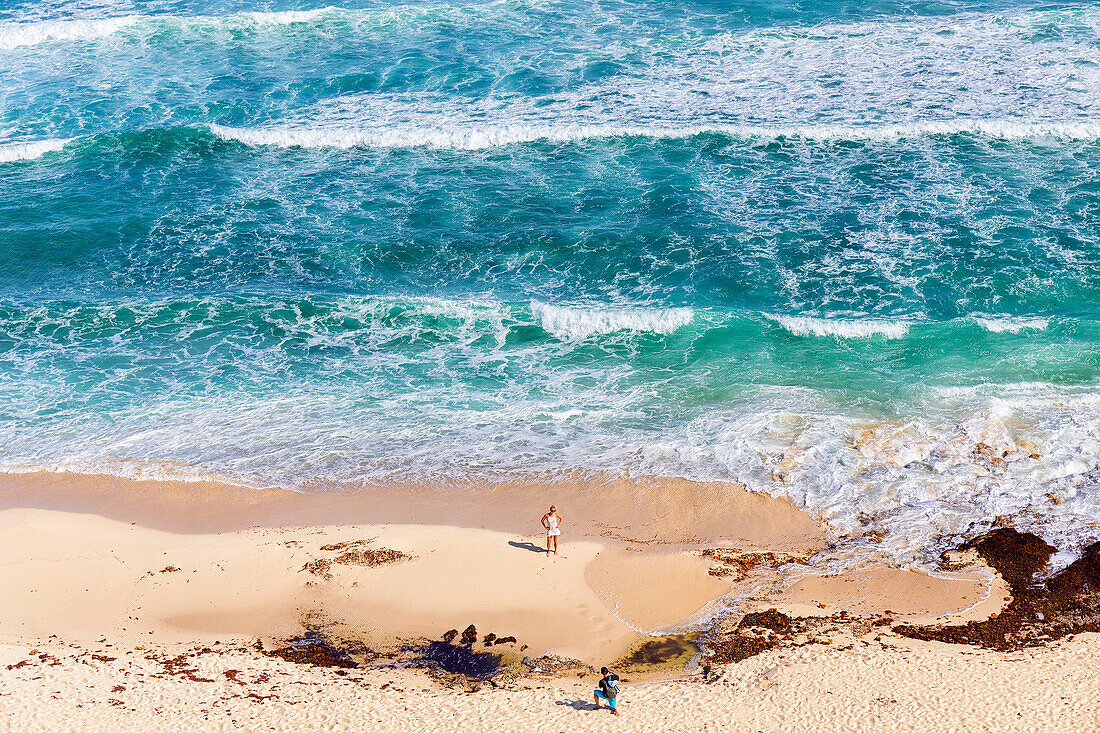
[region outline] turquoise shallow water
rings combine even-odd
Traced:
[[[478,3],[10,2],[0,5],[0,467],[200,477],[328,491],[381,481],[583,470],[727,479],[792,499],[821,514],[848,543],[918,562],[1006,513],[1069,548],[1100,535],[1100,34],[1100,9],[1089,3],[849,2],[482,2]]]

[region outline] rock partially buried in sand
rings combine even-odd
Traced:
[[[703,640],[711,653],[710,662],[716,664],[736,663],[777,646],[783,641],[783,637],[776,633],[776,629],[785,631],[791,628],[791,618],[773,608],[765,611],[748,614],[742,618],[731,634],[721,634],[711,633],[703,636]]]
[[[541,674],[559,674],[572,671],[582,671],[589,672],[593,670],[590,666],[579,660],[550,654],[547,654],[536,658],[526,657],[521,661],[532,673]]]
[[[791,618],[773,608],[763,611],[746,614],[743,618],[740,625],[743,627],[755,627],[762,628],[777,632],[782,631],[788,631],[791,627]]]

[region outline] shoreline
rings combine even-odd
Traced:
[[[723,541],[801,551],[825,546],[828,533],[808,514],[788,500],[750,491],[736,484],[669,478],[580,477],[541,481],[535,476],[488,483],[441,483],[369,485],[357,490],[309,493],[281,488],[253,488],[215,481],[185,481],[125,478],[103,474],[53,473],[45,470],[31,473],[0,473],[0,509],[31,508],[93,514],[175,533],[203,533],[235,530],[255,526],[268,527],[349,524],[422,524],[484,529],[537,535],[541,516],[552,503],[570,507],[564,534],[639,545],[703,546]]]
[[[599,485],[512,483],[459,492],[452,487],[384,487],[352,494],[307,494],[277,489],[250,489],[225,484],[134,480],[106,476],[40,473],[0,475],[0,517],[5,555],[42,568],[26,581],[50,586],[59,601],[73,596],[82,580],[66,568],[67,557],[108,556],[121,565],[157,564],[151,548],[162,547],[163,566],[142,568],[144,574],[187,564],[188,554],[204,558],[184,584],[203,585],[210,606],[240,604],[241,588],[253,588],[252,608],[215,621],[184,623],[192,592],[165,600],[154,632],[182,642],[189,627],[229,641],[239,630],[235,616],[252,615],[270,625],[245,624],[251,636],[293,635],[297,614],[324,614],[340,625],[362,627],[369,616],[373,644],[414,636],[434,639],[446,629],[490,625],[533,646],[593,663],[621,653],[644,636],[690,629],[693,621],[734,606],[739,613],[766,605],[807,616],[843,612],[870,615],[888,612],[917,624],[947,617],[980,618],[995,612],[1007,601],[1004,589],[980,561],[955,572],[935,575],[874,564],[839,574],[821,574],[806,563],[829,544],[824,530],[788,500],[751,493],[737,486],[664,479],[615,479]],[[335,556],[319,548],[343,543],[392,549],[413,559],[390,566],[353,570],[333,563]],[[545,505],[556,502],[565,518],[562,557],[545,557],[537,523]],[[559,597],[526,582],[552,570],[564,589]],[[121,575],[105,560],[85,570],[133,584],[142,576]],[[37,623],[49,614],[32,602],[22,612]],[[0,633],[11,633],[13,609],[0,616]],[[526,608],[539,622],[507,624]],[[575,617],[581,608],[589,623],[561,624],[554,619]],[[31,552],[25,544],[32,536],[54,538]],[[58,543],[70,546],[46,560],[40,553]],[[304,568],[326,562],[323,578]],[[228,569],[230,557],[243,564],[237,575]],[[8,587],[22,587],[8,571]],[[265,575],[259,587],[248,573]],[[170,588],[177,575],[158,580]]]

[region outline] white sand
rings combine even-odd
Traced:
[[[48,658],[31,657],[27,645],[0,645],[0,725],[13,732],[57,730],[112,731],[472,731],[678,731],[761,731],[783,733],[835,731],[926,731],[938,733],[984,731],[1097,731],[1100,707],[1095,671],[1100,635],[1089,634],[1040,650],[1009,654],[894,640],[899,649],[859,639],[844,649],[820,645],[766,653],[729,667],[718,682],[682,681],[624,684],[620,718],[589,710],[593,681],[529,684],[527,689],[487,689],[471,694],[435,688],[423,674],[385,670],[341,676],[332,671],[297,665],[244,650],[189,656],[197,682],[175,674],[163,662],[144,658],[147,650],[105,651],[118,659],[99,662],[83,650],[55,644],[34,649]],[[4,670],[24,660],[27,666]]]
[[[344,526],[320,528],[260,528],[210,535],[180,535],[125,524],[95,516],[27,509],[0,512],[0,573],[6,599],[0,615],[0,634],[21,638],[42,638],[54,633],[71,640],[92,640],[106,635],[126,643],[191,641],[301,634],[303,624],[339,623],[380,644],[398,638],[439,638],[446,630],[474,624],[483,632],[516,637],[534,653],[551,652],[593,663],[615,657],[640,635],[620,618],[657,618],[668,624],[689,616],[730,587],[706,575],[706,565],[691,553],[665,553],[653,566],[652,582],[680,587],[682,593],[622,593],[608,604],[585,580],[585,569],[605,548],[592,540],[563,543],[559,557],[536,551],[530,537],[454,527],[398,526]],[[386,547],[411,554],[413,559],[376,567],[332,565],[330,579],[301,570],[310,560],[336,558],[340,552],[319,550],[326,544],[373,539],[367,547]]]

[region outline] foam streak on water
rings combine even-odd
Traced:
[[[393,147],[425,147],[473,150],[530,142],[563,143],[605,138],[685,138],[708,134],[716,134],[744,140],[770,140],[791,138],[826,141],[884,141],[932,136],[971,135],[1001,139],[1063,138],[1073,140],[1094,140],[1100,137],[1100,123],[1073,122],[1069,123],[983,120],[963,120],[952,122],[931,122],[900,125],[805,125],[791,126],[685,125],[680,127],[647,125],[501,125],[495,126],[376,130],[345,128],[229,128],[213,124],[210,129],[220,137],[253,145],[312,148]]]

